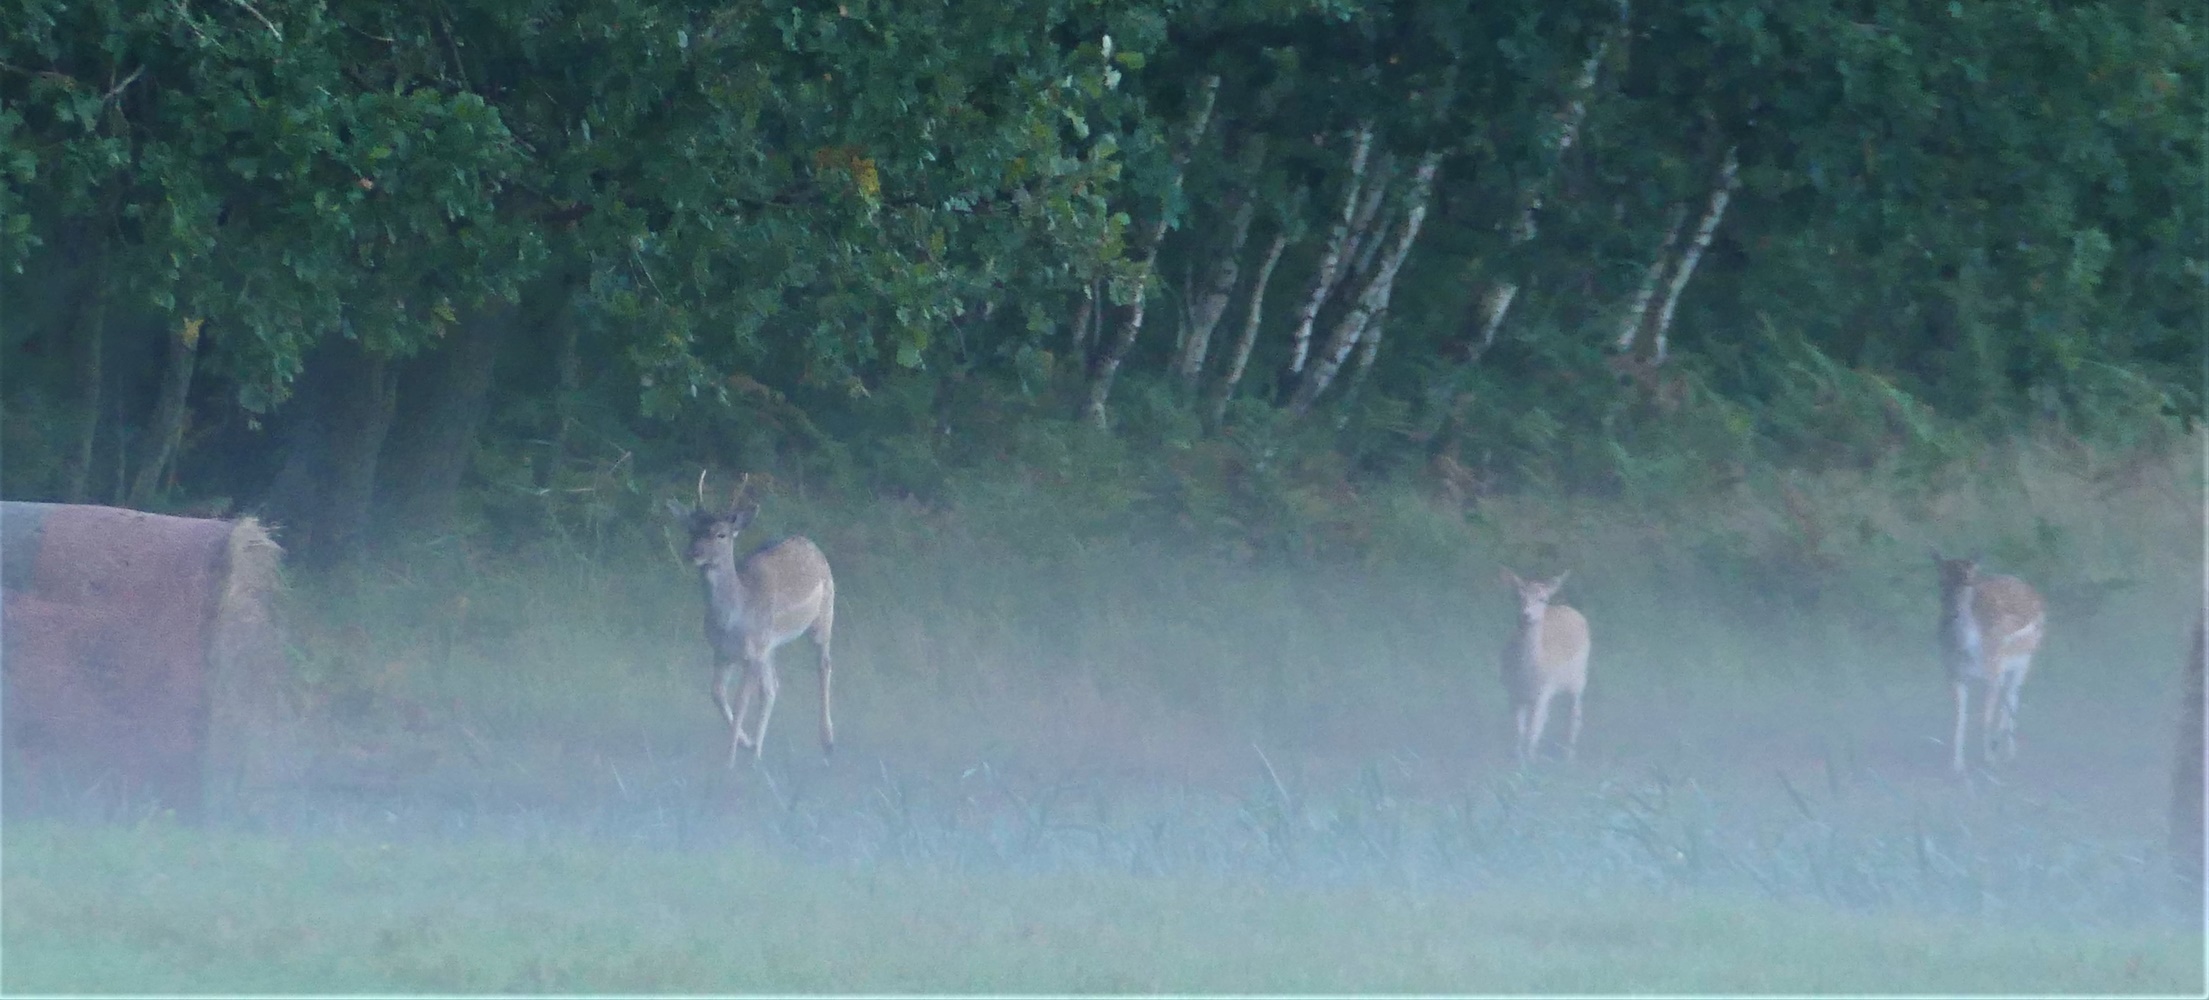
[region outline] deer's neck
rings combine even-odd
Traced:
[[[1543,618],[1538,617],[1531,619],[1521,615],[1507,655],[1507,661],[1514,672],[1521,676],[1532,676],[1538,667]]]
[[[752,599],[751,589],[736,566],[728,562],[715,562],[701,568],[701,580],[711,625],[724,629],[733,629],[739,626]]]
[[[1974,611],[1975,586],[1963,586],[1944,594],[1942,610],[1941,635],[1944,652],[1953,660],[1976,663],[1981,645],[1981,630]]]

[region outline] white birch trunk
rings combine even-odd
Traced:
[[[1575,146],[1602,63],[1613,41],[1624,33],[1630,13],[1630,3],[1620,0],[1620,25],[1604,33],[1597,41],[1568,92],[1566,103],[1555,113],[1556,129],[1548,143],[1552,162],[1562,159]],[[1482,298],[1482,324],[1471,357],[1478,358],[1492,346],[1519,290],[1518,284],[1506,278],[1496,278]],[[1550,175],[1546,170],[1530,179],[1520,193],[1518,214],[1510,232],[1509,247],[1516,248],[1533,240],[1538,235],[1538,213],[1544,202],[1542,190]]]
[[[1087,372],[1091,334],[1099,308],[1096,284],[1092,281],[1084,284],[1082,302],[1078,308],[1072,330],[1070,352],[1071,357],[1080,363]]]
[[[1137,270],[1134,299],[1120,329],[1095,366],[1084,408],[1084,418],[1100,430],[1107,425],[1106,405],[1119,367],[1141,330],[1150,278],[1155,266],[1158,249],[1168,224],[1165,209],[1162,205],[1159,217],[1149,232]],[[1165,200],[1170,204],[1179,189],[1186,163],[1209,127],[1221,80],[1218,75],[1205,78],[1202,93],[1183,142],[1172,153],[1173,170]]]
[[[1205,289],[1190,311],[1189,331],[1176,362],[1175,371],[1185,389],[1191,391],[1196,388],[1208,354],[1211,337],[1227,308],[1239,276],[1239,262],[1255,212],[1255,199],[1246,192],[1234,215],[1227,250],[1215,264]]]
[[[1346,283],[1366,273],[1384,240],[1385,232],[1375,232],[1375,222],[1394,183],[1394,157],[1384,151],[1371,168],[1364,182],[1365,196],[1351,223],[1349,239],[1344,246],[1341,262],[1321,299],[1328,300]]]
[[[1338,221],[1329,236],[1314,276],[1311,293],[1299,311],[1292,333],[1291,354],[1287,370],[1292,375],[1303,372],[1309,353],[1310,341],[1317,317],[1332,289],[1349,239],[1372,142],[1373,128],[1370,122],[1361,124],[1356,134],[1347,182]]]
[[[1376,360],[1382,340],[1387,313],[1384,311],[1375,315],[1360,338],[1356,363],[1344,393],[1345,399],[1354,399],[1369,377]]]
[[[1440,152],[1430,152],[1422,158],[1406,193],[1405,217],[1393,243],[1349,311],[1338,320],[1325,347],[1290,399],[1289,408],[1295,415],[1305,414],[1331,383],[1361,337],[1369,321],[1388,307],[1395,281],[1421,229],[1428,207],[1427,203],[1441,159]]]
[[[1229,366],[1214,391],[1210,416],[1211,422],[1216,427],[1224,418],[1224,411],[1244,375],[1260,329],[1263,315],[1263,303],[1271,277],[1289,241],[1289,233],[1285,230],[1275,236],[1255,276],[1247,306],[1246,321],[1230,357]]]
[[[1668,333],[1679,298],[1690,280],[1700,258],[1711,242],[1739,182],[1737,150],[1729,147],[1722,164],[1718,183],[1713,187],[1705,210],[1692,240],[1682,252],[1680,260],[1674,270],[1664,302],[1657,315],[1652,338],[1651,364],[1660,366],[1666,361]]]
[[[1626,306],[1614,347],[1617,353],[1630,354],[1635,349],[1640,335],[1647,322],[1650,305],[1667,268],[1686,221],[1686,204],[1676,204],[1673,209],[1667,231],[1645,272],[1644,277]]]

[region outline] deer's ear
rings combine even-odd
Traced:
[[[1570,574],[1570,569],[1561,572],[1547,583],[1546,588],[1553,592],[1559,589],[1563,586]]]
[[[669,497],[665,502],[665,508],[669,514],[679,521],[686,521],[691,516],[691,509],[679,500]]]
[[[1500,569],[1499,580],[1504,586],[1515,589],[1520,586],[1522,582],[1515,572],[1506,567]]]
[[[758,512],[757,505],[746,505],[732,509],[726,518],[732,531],[741,531],[748,527]]]

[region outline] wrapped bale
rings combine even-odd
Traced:
[[[255,519],[219,520],[176,517],[101,506],[0,502],[0,584],[4,584],[4,611],[0,611],[0,666],[5,666],[0,731],[13,805],[39,807],[49,791],[103,788],[134,801],[150,798],[190,818],[235,804],[239,795],[277,787],[297,775],[296,729],[283,689],[287,663],[270,604],[281,552]]]

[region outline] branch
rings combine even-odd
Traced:
[[[119,94],[139,79],[144,73],[144,67],[140,66],[129,74],[123,80],[111,87],[101,100],[103,105],[117,98]]]
[[[262,22],[279,42],[284,41],[280,29],[247,0],[231,0],[232,3],[246,10]]]

